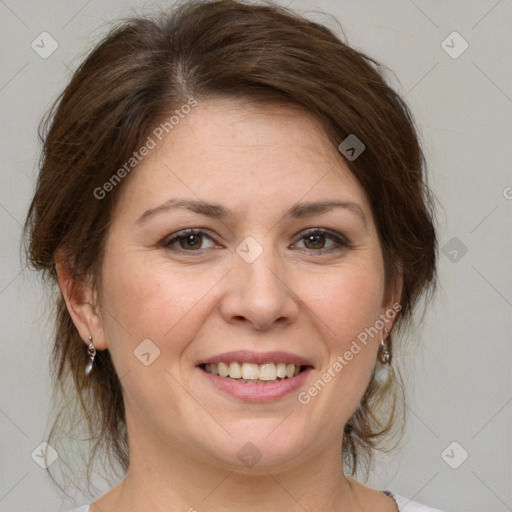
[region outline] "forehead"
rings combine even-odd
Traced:
[[[279,208],[281,203],[293,203],[301,200],[328,199],[359,200],[363,208],[367,207],[365,194],[336,148],[329,139],[320,121],[302,108],[270,104],[259,105],[236,100],[218,99],[198,102],[197,106],[180,120],[135,169],[122,194],[128,196],[131,204],[138,203],[149,208],[158,202],[177,196],[216,202],[229,202],[229,208],[238,211],[247,210],[250,206],[264,203],[271,209]]]

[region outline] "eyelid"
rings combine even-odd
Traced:
[[[294,237],[297,241],[293,245],[308,236],[317,235],[322,235],[336,242],[334,247],[316,249],[300,248],[303,251],[322,254],[339,251],[352,248],[350,241],[343,234],[324,228],[314,227],[305,229],[297,233]],[[180,248],[171,248],[171,245],[177,242],[188,235],[200,235],[209,238],[215,244],[215,237],[211,235],[209,230],[205,228],[187,228],[174,233],[164,238],[160,244],[163,248],[178,254],[197,255],[201,255],[210,248],[192,250],[188,250]]]
[[[208,237],[210,240],[214,241],[214,237],[209,234],[209,230],[202,228],[187,228],[171,234],[165,237],[160,244],[166,249],[174,252],[181,253],[202,253],[205,249],[192,250],[178,249],[174,249],[170,247],[172,244],[177,242],[188,235],[200,235],[204,237]]]
[[[307,236],[316,235],[323,235],[328,237],[332,239],[337,243],[338,247],[322,249],[304,249],[320,254],[334,251],[343,249],[344,248],[351,248],[351,244],[347,238],[343,235],[334,231],[324,228],[311,228],[300,231],[296,236],[301,240]]]

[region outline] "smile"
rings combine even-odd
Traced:
[[[238,362],[221,362],[217,363],[205,364],[201,366],[204,371],[213,375],[235,379],[239,382],[246,383],[255,383],[264,384],[294,377],[303,371],[307,367],[291,363],[279,362],[268,362],[263,364],[259,364],[246,362],[242,363]]]
[[[247,403],[253,403],[274,402],[296,393],[306,382],[314,368],[309,360],[288,353],[278,352],[264,354],[244,351],[238,351],[216,356],[200,363],[196,366],[208,386],[220,391],[222,395],[237,399]]]

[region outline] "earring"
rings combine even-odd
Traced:
[[[381,364],[377,365],[375,369],[375,378],[378,384],[383,387],[387,386],[390,382],[391,377],[393,372],[393,368],[391,365],[392,356],[391,351],[391,340],[388,331],[384,328],[385,330],[386,338],[381,340],[378,351],[378,355],[377,359]]]
[[[93,366],[94,359],[96,354],[96,350],[93,345],[92,341],[92,337],[90,334],[89,338],[89,342],[88,351],[90,359],[87,363],[85,369],[85,374],[88,375],[91,373]]]
[[[389,336],[386,336],[386,338],[381,340],[379,347],[378,360],[383,364],[387,365],[391,365],[392,356],[391,351],[391,341]],[[390,333],[384,327],[386,335]]]

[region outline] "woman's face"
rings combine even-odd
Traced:
[[[375,362],[380,335],[364,336],[392,306],[392,299],[385,303],[383,259],[370,207],[364,192],[316,120],[300,110],[287,107],[256,106],[234,101],[218,100],[199,103],[142,162],[124,183],[107,240],[101,282],[101,313],[103,333],[96,333],[95,343],[109,348],[122,384],[131,445],[153,449],[160,454],[180,453],[190,459],[245,471],[257,460],[258,466],[284,467],[341,444],[343,427],[355,409],[367,385]],[[306,369],[294,377],[278,378],[295,363]],[[336,207],[312,206],[323,202],[338,202]],[[206,370],[226,374],[225,362],[230,376],[213,375]],[[191,228],[196,234],[182,232]]]

